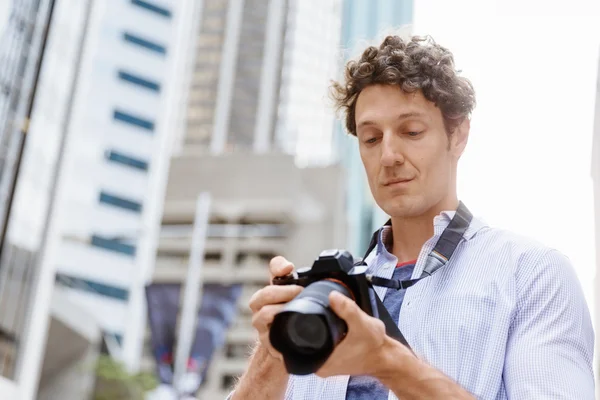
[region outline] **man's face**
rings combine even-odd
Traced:
[[[384,212],[390,216],[402,218],[420,216],[438,205],[443,208],[455,193],[455,178],[457,162],[466,144],[468,133],[468,119],[464,122],[449,136],[446,131],[441,111],[433,103],[426,100],[420,91],[410,94],[404,93],[399,87],[388,85],[372,85],[361,91],[356,102],[355,117],[360,152],[374,199]]]

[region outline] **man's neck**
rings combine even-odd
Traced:
[[[450,200],[442,202],[429,210],[425,213],[416,217],[407,218],[395,217],[391,218],[392,222],[393,244],[392,252],[398,259],[399,263],[416,260],[424,243],[432,237],[434,232],[433,219],[443,211],[447,211],[456,210],[458,206],[458,200],[454,198]]]

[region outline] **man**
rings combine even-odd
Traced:
[[[330,298],[332,310],[348,324],[348,332],[324,365],[312,376],[288,376],[280,354],[272,348],[268,338],[269,326],[275,314],[303,289],[295,286],[266,286],[252,297],[253,324],[261,337],[248,368],[231,397],[237,399],[395,399],[594,399],[594,383],[592,365],[594,337],[589,313],[579,282],[569,261],[559,252],[505,231],[490,227],[473,217],[446,264],[408,289],[398,290],[378,288],[377,292],[413,351],[386,334],[383,322],[364,313],[354,302],[333,292]],[[347,63],[344,82],[332,85],[337,104],[345,111],[347,131],[356,137],[374,200],[392,219],[376,235],[376,245],[365,260],[371,273],[380,277],[401,280],[421,278],[438,240],[463,205],[458,201],[456,186],[457,163],[466,146],[475,96],[470,82],[456,74],[452,53],[429,39],[413,38],[407,41],[389,35],[379,47],[368,47],[358,60]],[[280,256],[270,262],[272,277],[289,274],[294,266]]]

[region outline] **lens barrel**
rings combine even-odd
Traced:
[[[297,375],[307,375],[315,372],[324,364],[335,348],[347,332],[347,325],[343,320],[336,316],[329,306],[329,294],[333,291],[337,291],[350,298],[350,293],[346,286],[335,281],[327,280],[321,280],[308,285],[299,295],[287,304],[281,312],[276,315],[270,329],[270,340],[273,347],[283,355],[285,365],[288,372]]]

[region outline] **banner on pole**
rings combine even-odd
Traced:
[[[242,291],[242,285],[204,284],[200,308],[196,323],[195,335],[188,361],[188,372],[198,374],[200,384],[204,380],[215,350],[224,344],[226,333],[237,314],[237,303]],[[146,295],[148,307],[148,317],[151,334],[151,345],[154,357],[156,361],[158,378],[161,383],[173,385],[173,354],[176,347],[177,330],[177,320],[180,304],[182,284],[174,283],[154,283],[146,286]]]

